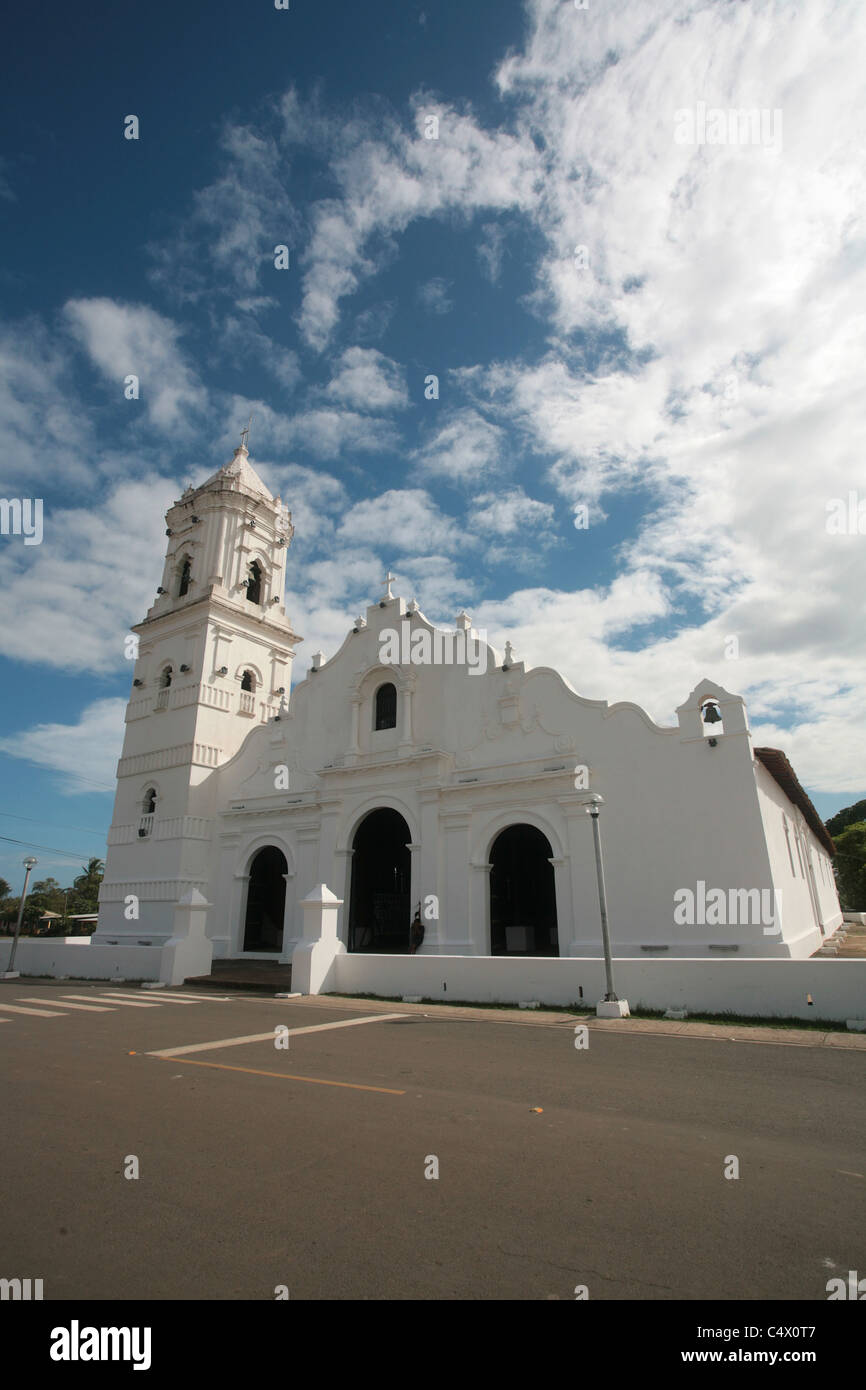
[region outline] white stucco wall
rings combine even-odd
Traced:
[[[767,769],[756,758],[755,775],[762,820],[776,884],[782,895],[782,910],[788,939],[794,956],[805,957],[817,950],[825,936],[830,934],[841,922],[842,916],[832,872],[832,862],[824,846],[820,844],[799,808],[793,805]]]
[[[752,1017],[791,1017],[839,1021],[866,1017],[866,961],[750,959],[730,960],[649,960],[621,959],[614,962],[616,992],[635,1009],[687,1008],[693,1012],[729,1012]],[[605,993],[605,971],[602,959],[536,960],[501,958],[367,956],[348,953],[337,958],[335,993],[372,993],[382,996],[416,995],[445,1001],[516,1002],[531,1000],[551,1005],[585,1004],[592,1009]]]
[[[23,975],[108,980],[116,979],[155,980],[159,978],[161,949],[156,947],[94,945],[90,938],[78,939],[56,938],[43,940],[21,937],[19,941],[15,959],[15,970]],[[11,951],[11,939],[0,938],[0,970],[7,970]]]

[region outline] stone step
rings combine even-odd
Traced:
[[[250,992],[277,993],[291,990],[292,969],[289,963],[254,960],[214,960],[210,975],[198,977],[187,977],[184,983],[199,988],[221,990],[236,989]]]

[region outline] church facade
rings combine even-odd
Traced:
[[[214,957],[290,960],[303,935],[302,899],[323,883],[341,900],[337,932],[346,951],[384,955],[409,951],[413,916],[424,925],[420,954],[575,957],[601,955],[599,890],[590,806],[598,809],[613,954],[633,957],[810,956],[842,920],[831,864],[833,843],[781,750],[753,748],[743,700],[709,679],[700,681],[676,711],[676,725],[660,727],[637,704],[584,699],[551,667],[527,668],[510,649],[496,653],[460,613],[451,632],[434,629],[414,602],[392,594],[390,578],[329,660],[317,652],[304,679],[292,687],[291,666],[299,639],[283,607],[285,567],[293,530],[289,511],[260,481],[242,445],[229,463],[168,510],[166,564],[155,602],[135,631],[138,649],[94,944],[164,946],[175,930],[175,908],[183,901],[203,902]]]

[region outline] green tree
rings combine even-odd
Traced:
[[[2,902],[10,896],[11,892],[11,887],[5,879],[0,878],[0,902]]]
[[[850,911],[866,911],[866,819],[849,825],[833,838],[836,849],[836,855],[833,862],[842,907]]]
[[[847,808],[844,808],[838,812],[825,823],[829,834],[834,838],[850,825],[866,820],[866,800],[862,800]]]
[[[80,875],[75,878],[70,893],[70,899],[74,899],[75,911],[83,913],[92,913],[97,911],[99,889],[104,873],[104,863],[99,858],[95,857],[90,859]]]

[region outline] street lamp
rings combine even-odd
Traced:
[[[586,809],[592,820],[597,873],[598,891],[605,962],[607,990],[603,1001],[598,1002],[596,1010],[597,1017],[628,1017],[630,1012],[627,1000],[619,1000],[614,989],[613,970],[608,923],[603,863],[599,826],[599,814],[603,799],[599,794],[592,794]]]
[[[15,972],[13,968],[22,921],[31,870],[38,862],[35,857],[27,857],[23,861],[26,870],[24,884],[21,897],[18,916],[9,962],[9,967],[2,977],[7,979],[18,978],[20,972]]]

